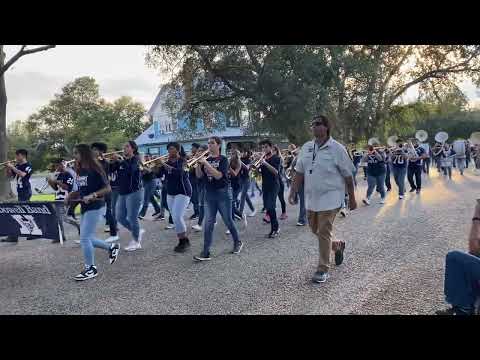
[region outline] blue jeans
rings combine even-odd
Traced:
[[[380,193],[382,198],[385,198],[385,172],[382,173],[382,174],[375,176],[368,174],[367,179],[368,186],[367,193],[367,197],[369,200],[376,186],[377,189]]]
[[[205,207],[206,223],[204,229],[204,253],[205,255],[209,254],[210,249],[213,239],[214,224],[216,219],[217,210],[219,212],[226,226],[231,233],[235,246],[240,242],[237,230],[232,218],[232,194],[231,189],[223,188],[225,189],[219,189],[215,191],[207,191],[205,198]]]
[[[160,213],[160,207],[157,202],[154,196],[154,194],[156,190],[156,181],[154,180],[150,180],[152,181],[147,181],[143,183],[144,189],[143,205],[142,207],[139,215],[143,217],[145,216],[150,202],[152,204],[156,213]]]
[[[116,205],[118,201],[119,194],[118,190],[112,189],[111,196],[111,210],[112,216],[116,225],[117,220],[116,213]]]
[[[176,232],[178,234],[186,233],[186,226],[185,222],[184,217],[185,212],[190,202],[190,197],[181,194],[179,195],[167,195],[167,201],[170,213],[171,213],[173,221],[175,226]]]
[[[132,233],[134,240],[138,242],[139,232],[140,228],[139,223],[138,216],[142,200],[143,193],[141,189],[136,192],[125,195],[119,195],[116,212],[118,217],[117,219],[119,223]]]
[[[392,166],[392,170],[395,182],[397,184],[399,191],[399,195],[404,195],[405,193],[405,183],[406,171],[406,167],[398,167]]]
[[[304,224],[306,224],[307,220],[306,217],[305,198],[305,196],[304,187],[303,182],[300,186],[298,193],[299,201],[299,211],[298,222]]]
[[[459,251],[450,251],[446,256],[444,291],[446,297],[446,301],[453,306],[457,306],[465,309],[469,309],[473,310],[476,299],[480,296],[480,258],[470,254]]]
[[[96,238],[96,228],[98,223],[102,217],[105,208],[103,207],[99,209],[86,211],[81,217],[80,226],[80,242],[84,256],[85,264],[86,267],[90,267],[91,265],[95,265],[94,258],[94,248],[101,248],[106,250],[110,250],[110,245],[104,241]]]
[[[252,213],[255,209],[248,194],[248,192],[250,185],[250,179],[240,180],[241,193],[240,198],[240,205],[239,210],[243,215],[245,205],[245,201],[246,202]]]
[[[199,210],[198,225],[202,225],[205,214],[205,196],[206,192],[205,185],[203,184],[199,184],[198,187],[198,202]]]

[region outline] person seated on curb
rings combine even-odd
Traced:
[[[444,289],[446,300],[451,306],[450,308],[436,312],[437,315],[473,315],[475,312],[475,304],[480,295],[480,199],[477,203],[472,221],[469,238],[469,253],[458,251],[450,251],[446,256]]]

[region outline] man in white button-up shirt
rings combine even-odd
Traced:
[[[329,136],[331,127],[329,119],[321,115],[313,118],[311,127],[315,140],[304,143],[295,168],[295,174],[288,201],[293,204],[300,186],[304,181],[305,200],[309,225],[313,233],[318,237],[320,254],[318,268],[313,278],[315,282],[325,282],[328,276],[332,246],[335,253],[335,261],[337,265],[342,264],[345,242],[332,242],[333,222],[342,205],[346,188],[349,197],[350,210],[354,210],[357,206],[355,198],[353,175],[355,169],[352,161],[348,155],[345,147]]]

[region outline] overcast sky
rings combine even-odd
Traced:
[[[59,45],[55,48],[45,52],[24,56],[6,74],[6,82],[8,99],[7,110],[7,122],[19,119],[25,119],[54,97],[54,93],[59,93],[65,84],[81,76],[90,76],[96,79],[100,87],[100,95],[110,101],[122,96],[130,96],[135,100],[143,103],[147,111],[153,102],[163,80],[160,74],[145,65],[145,58],[146,47],[134,45]],[[471,100],[478,103],[479,92],[471,83],[467,82],[461,86]],[[20,47],[7,45],[5,49],[8,60]],[[411,90],[404,99],[411,100],[415,98],[415,90]]]

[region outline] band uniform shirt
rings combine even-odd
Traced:
[[[126,159],[120,162],[117,169],[119,186],[118,189],[120,195],[125,195],[133,193],[139,191],[142,187],[141,175],[140,166],[140,158],[136,155],[129,159]]]
[[[345,195],[346,184],[345,179],[353,176],[355,168],[344,146],[330,137],[326,143],[321,147],[314,141],[309,141],[303,145],[295,167],[295,171],[304,175],[305,206],[307,210],[318,212],[339,209],[342,205]]]
[[[419,159],[415,161],[410,161],[409,159],[408,166],[414,167],[415,166],[422,166],[423,164],[423,159]],[[420,157],[424,155],[425,154],[425,150],[422,147],[418,146],[417,147],[415,150],[417,154],[417,157]]]
[[[277,170],[278,174],[276,175],[273,173],[264,165],[261,166],[260,169],[262,177],[262,191],[273,189],[276,187],[278,188],[280,184],[279,183],[281,161],[280,157],[276,155],[272,155],[269,159],[265,158],[265,161]]]
[[[112,161],[109,165],[109,169],[108,176],[112,190],[113,191],[118,191],[119,187],[118,170],[120,163],[119,159],[116,161]]]
[[[391,162],[393,167],[396,168],[405,168],[407,165],[408,151],[402,147],[402,148],[397,149],[392,151],[391,158]]]
[[[64,200],[69,193],[72,192],[74,182],[74,178],[72,176],[69,172],[65,171],[66,172],[60,173],[57,177],[57,181],[61,182],[62,184],[67,185],[67,189],[62,188],[61,186],[57,185],[57,189],[55,192],[55,200]]]
[[[174,160],[167,160],[166,164],[170,166],[170,168],[161,167],[158,176],[165,175],[166,183],[165,181],[166,186],[167,194],[172,196],[179,195],[184,195],[190,197],[192,196],[192,186],[189,179],[189,172],[185,171],[184,167],[185,165],[185,160],[181,158]]]
[[[25,173],[26,173],[26,176],[22,177],[17,174],[15,174],[15,179],[17,187],[17,194],[28,194],[32,192],[31,189],[30,178],[33,171],[32,170],[32,165],[28,162],[27,162],[23,164],[17,164],[15,167],[16,169]]]
[[[74,169],[70,167],[66,167],[65,170],[65,171],[69,173],[73,179],[72,192],[74,192],[78,191],[78,187],[77,180],[76,182],[77,177],[76,173]]]
[[[362,160],[367,162],[367,175],[374,176],[379,176],[386,172],[386,156],[385,154],[381,152],[377,152],[381,159],[379,159],[377,155],[371,154],[366,154]]]
[[[222,177],[217,180],[212,176],[208,174],[206,170],[204,165],[202,165],[201,169],[206,179],[205,182],[207,192],[215,192],[216,190],[225,189],[229,187],[229,180],[228,175],[229,163],[227,158],[223,155],[219,155],[218,157],[209,156],[206,160],[210,165],[218,171],[222,173]]]
[[[77,181],[81,198],[97,192],[106,187],[108,183],[108,179],[100,174],[100,173],[94,170],[81,169],[78,174]],[[86,204],[81,202],[81,214],[85,213],[86,211],[99,209],[106,205],[104,199],[98,199]]]

